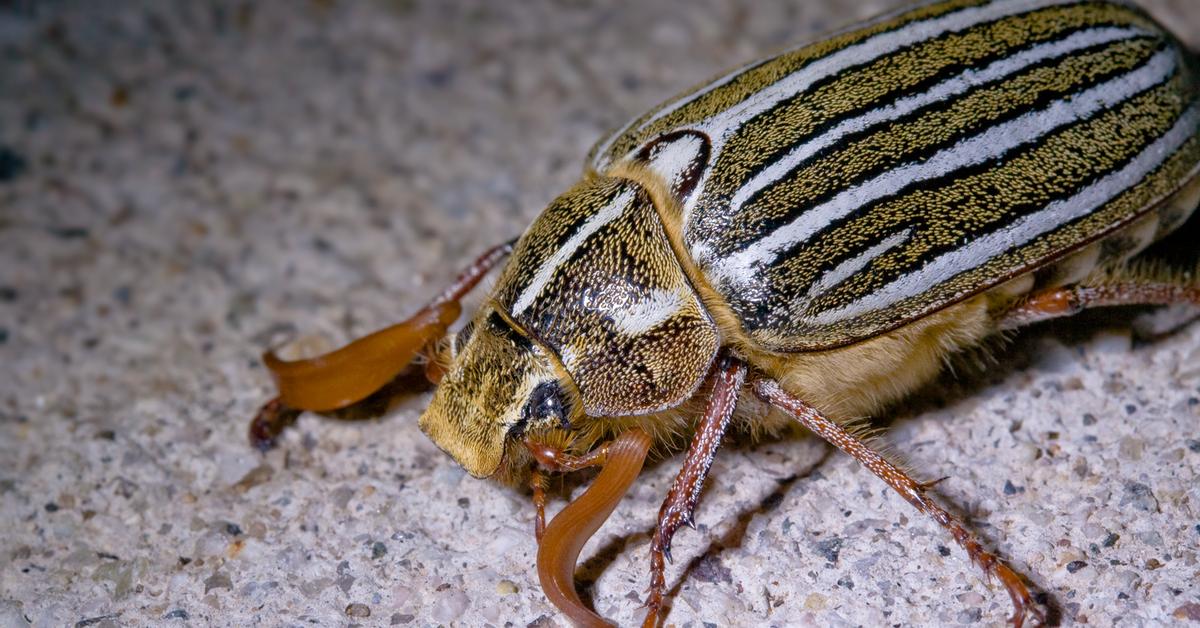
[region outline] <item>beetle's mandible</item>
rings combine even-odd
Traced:
[[[419,363],[437,387],[419,427],[473,476],[531,482],[538,508],[539,568],[548,595],[580,625],[603,621],[581,604],[569,585],[575,554],[634,479],[651,443],[669,433],[694,433],[681,471],[662,505],[651,548],[647,625],[656,625],[665,590],[664,561],[677,528],[690,521],[713,456],[730,426],[763,433],[796,421],[859,460],[917,509],[934,518],[1013,601],[1015,625],[1043,616],[1023,579],[987,549],[919,483],[845,426],[850,419],[873,414],[935,377],[947,357],[1003,331],[1101,306],[1200,304],[1200,285],[1193,268],[1166,270],[1130,258],[1187,221],[1200,199],[1200,61],[1161,26],[1130,4],[1068,0],[946,0],[892,13],[728,72],[632,120],[595,145],[581,181],[551,203],[519,239],[488,251],[415,317],[320,358],[287,362],[266,354],[281,393],[252,422],[251,438],[264,447],[302,410],[326,411],[356,403]],[[544,474],[608,464],[579,506],[544,530]],[[460,332],[447,336],[463,295],[494,267],[502,270],[487,302]]]

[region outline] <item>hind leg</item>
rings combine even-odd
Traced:
[[[1132,277],[1113,281],[1084,282],[1071,287],[1057,288],[1037,293],[1015,306],[1000,318],[998,325],[1001,330],[1013,329],[1038,322],[1077,314],[1087,309],[1112,306],[1143,305],[1187,305],[1200,307],[1200,281],[1187,273],[1176,278],[1156,279]]]

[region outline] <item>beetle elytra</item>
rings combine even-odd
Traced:
[[[996,577],[1013,599],[1015,624],[1040,613],[1024,581],[936,502],[929,491],[846,426],[847,420],[877,412],[935,377],[946,357],[1003,331],[1105,305],[1200,304],[1200,284],[1192,272],[1142,272],[1129,259],[1188,220],[1200,198],[1200,61],[1146,15],[1124,3],[1057,0],[946,0],[887,15],[726,73],[632,120],[595,145],[582,181],[553,201],[517,241],[491,249],[418,316],[325,357],[288,363],[267,354],[281,393],[256,419],[251,432],[262,443],[300,410],[331,410],[360,400],[390,381],[418,354],[426,355],[437,388],[419,426],[473,476],[532,481],[542,533],[543,474],[605,463],[610,438],[623,446],[613,471],[640,468],[646,449],[628,449],[623,435],[694,433],[683,467],[663,504],[652,543],[648,625],[656,623],[665,588],[663,570],[673,534],[690,519],[717,447],[731,424],[768,430],[797,421],[862,462],[913,506],[937,520],[987,575]],[[490,297],[462,330],[444,339],[461,297],[490,270],[503,266]],[[554,562],[580,541],[556,530],[538,562]],[[599,621],[566,594],[555,600],[577,622]]]

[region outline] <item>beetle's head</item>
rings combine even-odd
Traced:
[[[483,308],[454,340],[453,358],[419,424],[423,432],[475,477],[496,476],[508,454],[525,458],[521,442],[526,433],[569,426],[572,417],[581,411],[573,385],[552,353],[518,329],[509,318],[492,306]]]
[[[451,363],[420,423],[424,432],[474,476],[513,479],[531,459],[522,440],[573,450],[594,441],[610,419],[653,414],[676,406],[694,396],[718,351],[721,336],[672,249],[650,190],[631,179],[591,176],[550,204],[519,240],[489,302],[454,341]]]

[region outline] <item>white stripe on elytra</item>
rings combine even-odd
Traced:
[[[640,131],[649,125],[728,83],[755,65],[761,63],[762,59],[740,66],[712,82],[676,101],[667,104],[662,107],[638,126],[636,131]],[[602,171],[608,164],[610,160],[606,158],[606,154],[616,140],[624,135],[638,119],[634,117],[608,136],[594,151],[595,159],[593,166],[597,171]]]
[[[1177,66],[1175,53],[1168,49],[1158,53],[1137,69],[1074,95],[1068,100],[1057,100],[1044,109],[1029,112],[942,150],[923,162],[911,163],[889,170],[870,180],[842,191],[826,202],[806,210],[764,238],[715,264],[714,273],[721,281],[742,285],[752,284],[761,278],[761,268],[770,265],[781,252],[806,241],[836,221],[844,218],[865,204],[893,195],[917,182],[944,176],[962,168],[986,162],[1067,124],[1087,118],[1099,111],[1124,101],[1160,83],[1172,74]]]
[[[1176,122],[1170,130],[1144,149],[1136,158],[1121,169],[1105,176],[1069,198],[1053,202],[1000,230],[978,238],[963,247],[940,255],[918,269],[906,274],[875,292],[839,308],[823,312],[803,322],[815,325],[829,325],[888,307],[905,299],[918,295],[968,269],[976,268],[1013,247],[1020,246],[1071,221],[1084,217],[1132,187],[1163,163],[1200,130],[1200,105],[1192,105]]]
[[[1072,2],[1077,0],[1028,0],[1021,2],[1002,0],[989,6],[967,8],[924,20],[911,22],[895,30],[879,34],[813,62],[767,87],[763,91],[776,88],[786,81],[798,78],[807,83],[802,89],[807,87],[811,82],[859,63],[870,61],[898,48],[954,30],[966,28],[985,21],[1047,6]],[[767,61],[797,51],[813,42],[805,42],[776,55],[740,66],[700,88],[664,105],[638,125],[635,132],[639,132],[661,119],[729,83],[748,70]],[[615,141],[624,135],[638,121],[634,118],[606,137],[594,150],[596,170],[601,171],[609,163],[605,155]],[[824,35],[824,40],[890,20],[913,9],[905,7]],[[785,96],[797,93],[784,87]],[[762,90],[751,97],[762,95]]]
[[[806,296],[810,298],[817,296],[855,274],[859,272],[878,257],[907,241],[911,234],[912,229],[907,229],[901,232],[891,235],[853,258],[843,262],[833,269],[823,274],[809,289]]]
[[[692,134],[687,134],[664,145],[660,143],[655,154],[651,158],[648,164],[648,168],[660,175],[671,189],[678,189],[683,181],[683,177],[695,164],[704,146],[703,138]]]
[[[689,224],[691,211],[702,192],[728,138],[750,120],[781,102],[807,90],[816,82],[852,67],[870,62],[904,47],[949,33],[964,30],[982,23],[1056,5],[1074,2],[1078,0],[1003,0],[987,5],[967,8],[932,19],[910,23],[898,29],[880,34],[819,59],[782,78],[737,104],[702,121],[696,128],[709,134],[711,140],[710,167],[706,169],[698,185],[684,202],[684,225]]]
[[[620,216],[629,206],[634,198],[635,189],[627,189],[590,217],[580,227],[578,231],[573,235],[547,259],[543,263],[530,283],[519,295],[513,307],[512,315],[519,316],[531,305],[552,277],[556,269],[573,255],[580,246],[592,235],[606,224]]]
[[[890,122],[923,107],[961,94],[973,87],[993,82],[1013,74],[1041,61],[1093,46],[1148,34],[1144,29],[1107,27],[1077,32],[1061,40],[1045,43],[1012,56],[994,62],[980,69],[970,69],[934,86],[923,93],[901,99],[887,106],[869,111],[858,117],[846,120],[816,138],[799,145],[782,158],[760,172],[737,190],[730,202],[730,212],[737,213],[747,200],[765,188],[777,182],[820,151],[840,141],[846,136],[886,122]]]
[[[768,61],[795,52],[815,42],[811,40],[793,46],[771,56],[758,59],[742,65],[713,80],[702,87],[688,93],[676,100],[664,104],[638,125],[634,132],[640,132],[650,125],[723,86],[735,79],[747,71]],[[595,160],[592,164],[597,171],[601,171],[609,162],[605,155],[615,141],[624,135],[639,119],[633,118],[606,137],[594,150]],[[901,7],[862,22],[855,23],[823,35],[822,40],[833,38],[855,30],[863,29],[894,18],[904,13],[911,11],[913,7]]]

